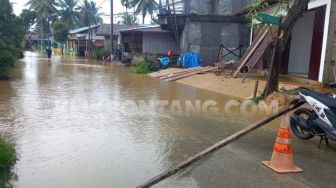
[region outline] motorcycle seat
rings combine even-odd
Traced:
[[[321,102],[330,108],[335,109],[336,107],[336,99],[333,98],[323,94],[317,92],[312,90],[306,89],[301,89],[300,91],[303,95],[310,96]]]

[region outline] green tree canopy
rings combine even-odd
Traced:
[[[80,14],[79,13],[76,9],[79,3],[79,0],[61,0],[59,2],[61,8],[63,8],[59,11],[60,15],[60,21],[64,23],[69,28],[75,26],[73,25],[77,25],[80,18]]]
[[[137,22],[136,18],[135,18],[126,12],[125,12],[123,16],[122,15],[122,19],[120,23],[126,25],[133,25],[137,24]]]
[[[22,52],[21,43],[23,41],[24,35],[23,23],[22,20],[14,15],[11,3],[7,0],[0,0],[0,5],[1,3],[0,10],[0,78],[9,78],[9,72],[10,68],[14,65],[16,59],[22,56]]]
[[[54,33],[54,37],[55,41],[62,43],[65,43],[63,42],[67,41],[69,32],[68,27],[65,23],[60,22],[56,22],[54,25],[53,29]]]
[[[144,25],[145,18],[147,14],[151,15],[151,17],[156,9],[157,11],[158,6],[157,2],[154,0],[132,0],[132,6],[136,7],[136,9],[135,13],[138,14],[142,14],[143,19],[143,23]]]
[[[37,20],[37,16],[35,12],[27,9],[24,9],[20,15],[20,16],[22,20],[24,25],[24,29],[27,31],[29,31],[34,24],[35,24]]]
[[[101,23],[103,22],[103,19],[101,18],[102,14],[99,11],[99,9],[94,1],[92,1],[84,0],[82,4],[78,7],[80,18],[79,22],[81,26],[88,26]]]

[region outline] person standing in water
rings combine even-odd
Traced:
[[[48,57],[48,59],[50,59],[52,54],[52,51],[49,46],[46,51],[46,53]]]

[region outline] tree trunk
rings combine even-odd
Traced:
[[[289,41],[290,36],[293,28],[295,25],[297,21],[303,14],[307,9],[308,7],[309,0],[296,0],[293,5],[289,10],[287,15],[284,19],[281,25],[280,24],[278,35],[276,40],[275,47],[274,55],[271,62],[269,69],[269,74],[267,83],[264,92],[264,98],[265,98],[269,95],[275,91],[278,91],[279,82],[279,78],[281,63],[283,62],[285,54],[285,49],[286,45]]]

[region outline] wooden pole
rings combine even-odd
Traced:
[[[266,118],[239,131],[206,149],[193,156],[178,164],[174,167],[156,176],[142,184],[137,187],[138,188],[147,188],[152,186],[171,176],[184,169],[203,158],[212,153],[237,140],[242,137],[261,127],[266,124],[283,115],[301,106],[303,104],[301,103],[297,103],[297,104],[287,107],[280,111]]]
[[[111,14],[110,18],[111,20],[110,33],[110,37],[111,49],[110,54],[113,55],[114,51],[112,50],[114,50],[113,35],[114,27],[113,23],[114,25],[113,16],[113,12],[114,14],[113,7],[113,0],[111,0],[110,8]],[[112,55],[111,57],[111,63],[112,61]]]
[[[255,86],[253,96],[254,100],[256,98],[259,84],[259,80],[258,79],[255,83]]]

